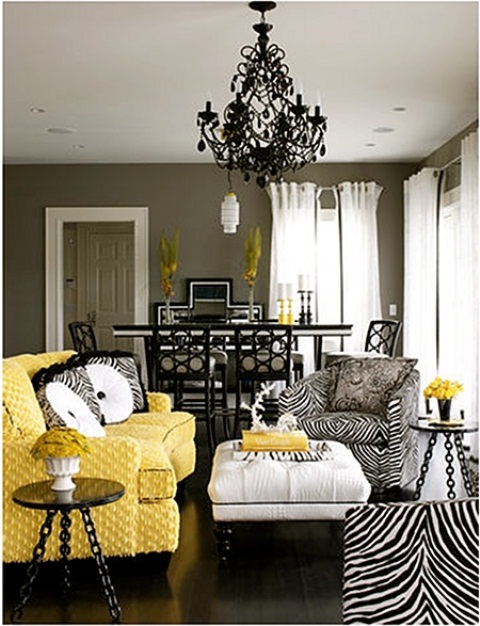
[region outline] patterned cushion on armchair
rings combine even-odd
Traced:
[[[395,389],[399,388],[415,366],[417,360],[404,358],[388,359],[352,358],[339,361],[331,365],[332,375],[335,382],[331,385],[326,410],[330,411],[350,411],[363,412],[385,416],[388,402]]]

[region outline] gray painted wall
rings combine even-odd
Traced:
[[[233,181],[241,206],[241,224],[236,235],[224,235],[219,223],[220,205],[226,190],[226,174],[214,165],[185,164],[80,165],[13,165],[4,167],[4,355],[43,351],[45,338],[45,282],[44,277],[45,255],[45,207],[128,206],[149,206],[149,224],[150,302],[161,300],[157,255],[158,240],[163,227],[170,236],[177,224],[181,229],[180,253],[176,300],[185,300],[185,277],[232,277],[234,281],[234,296],[236,300],[247,300],[247,290],[241,277],[243,269],[243,241],[250,224],[258,224],[262,230],[264,246],[256,289],[256,299],[265,305],[268,291],[271,218],[268,196],[252,183],[246,185],[234,174]],[[380,201],[378,217],[383,315],[388,316],[388,303],[398,304],[398,318],[402,317],[403,291],[403,181],[420,168],[418,164],[318,164],[309,166],[294,176],[299,183],[309,180],[325,187],[347,181],[374,180],[384,188]]]

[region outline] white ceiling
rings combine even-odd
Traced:
[[[4,155],[6,163],[98,163],[213,162],[210,152],[197,153],[196,115],[210,93],[216,110],[222,110],[231,96],[228,89],[244,44],[253,44],[257,38],[251,27],[260,17],[241,2],[35,2],[4,2]],[[285,49],[292,78],[302,83],[306,101],[313,104],[319,94],[328,123],[326,162],[419,161],[478,118],[478,2],[335,2],[281,2],[266,17],[274,26],[270,39]],[[47,128],[76,129],[71,133],[47,133]],[[382,134],[373,130],[386,126],[396,131]],[[31,107],[42,107],[43,113],[30,113]]]

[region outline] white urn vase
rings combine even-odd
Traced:
[[[74,490],[76,486],[71,477],[79,472],[80,464],[80,456],[75,456],[73,457],[49,457],[45,458],[46,472],[55,479],[51,487],[52,490],[57,491],[65,491]]]

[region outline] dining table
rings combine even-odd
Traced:
[[[351,336],[353,325],[344,323],[326,324],[313,323],[311,324],[292,324],[292,335],[295,339],[306,338],[313,338],[314,342],[314,361],[316,370],[321,369],[322,363],[322,346],[324,337],[346,337]],[[127,324],[117,324],[113,325],[113,336],[116,338],[135,338],[144,339],[153,338],[158,325],[151,323],[131,323]],[[235,333],[235,327],[242,322],[224,322],[214,321],[207,324],[210,328],[210,336],[217,337],[233,338]],[[275,322],[263,320],[258,324],[274,324]],[[175,322],[180,325],[183,322]],[[206,321],[200,322],[204,325]]]

